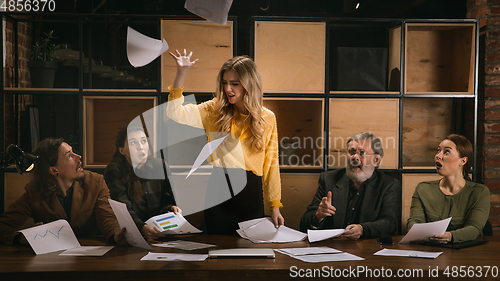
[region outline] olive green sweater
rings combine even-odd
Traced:
[[[482,230],[488,218],[490,209],[490,193],[488,188],[484,185],[467,181],[463,189],[455,195],[446,195],[440,190],[439,185],[440,180],[423,182],[418,184],[412,197],[412,201],[410,211],[410,215],[407,226],[408,230],[416,223],[433,222],[452,217],[447,230],[451,232],[452,236],[452,242],[455,243],[473,240],[482,234]]]

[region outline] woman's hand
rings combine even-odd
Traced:
[[[284,225],[284,219],[280,212],[279,208],[276,208],[272,210],[271,213],[272,220],[276,228],[277,228],[282,225]]]
[[[151,226],[146,224],[142,227],[141,231],[142,235],[147,239],[151,239],[152,240],[157,239],[160,237],[164,237],[163,233],[162,235],[160,231],[160,230],[153,226]]]
[[[452,236],[451,232],[446,232],[443,234],[437,234],[431,237],[430,238],[431,241],[435,241],[440,243],[445,244],[451,241],[452,240]]]
[[[171,209],[172,212],[174,212],[174,214],[182,214],[182,210],[178,207],[176,206],[172,206]]]
[[[172,86],[174,88],[182,88],[184,84],[185,78],[187,74],[188,69],[190,69],[198,60],[198,59],[191,61],[192,52],[190,52],[188,56],[186,51],[184,48],[183,56],[177,49],[176,51],[177,55],[176,55],[171,52],[170,51],[170,55],[176,60],[177,67],[177,71],[176,76],[174,82]]]
[[[177,55],[176,55],[171,52],[169,52],[170,54],[176,61],[178,71],[181,70],[185,69],[186,70],[192,67],[198,60],[198,59],[191,61],[192,52],[190,52],[187,56],[187,52],[185,48],[182,55],[177,49],[176,51]]]

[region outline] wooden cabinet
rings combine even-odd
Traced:
[[[476,52],[475,48],[476,44],[476,24],[472,23],[409,23],[405,26],[406,30],[406,38],[405,51],[406,55],[405,72],[405,94],[463,94],[474,95],[475,64]]]
[[[205,92],[214,93],[216,85],[216,78],[220,68],[225,61],[233,57],[233,21],[228,21],[227,25],[222,25],[200,20],[161,20],[161,32],[162,36],[169,44],[169,50],[161,56],[161,61],[162,65],[161,70],[161,88],[163,92],[168,92],[168,86],[173,84],[176,72],[176,65],[175,61],[167,52],[171,52],[175,54],[175,49],[182,53],[184,49],[193,52],[193,58],[199,59],[195,66],[191,69],[185,82],[184,89],[185,92]]]
[[[326,24],[323,22],[292,22],[270,21],[255,21],[255,31],[254,58],[262,77],[264,92],[269,93],[275,92],[286,93],[324,93],[325,65],[325,44]]]

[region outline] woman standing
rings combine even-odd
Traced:
[[[489,216],[490,204],[490,196],[489,189],[484,185],[472,182],[469,175],[472,165],[470,161],[473,156],[473,148],[468,139],[460,135],[452,134],[447,137],[439,144],[435,158],[436,169],[439,175],[443,176],[442,180],[423,182],[418,184],[413,195],[407,228],[409,229],[416,223],[432,222],[452,217],[447,230],[444,234],[437,234],[431,237],[430,240],[446,244],[450,242],[455,243],[473,240],[482,234],[482,230]]]
[[[219,71],[214,99],[198,105],[182,105],[184,100],[182,93],[184,81],[188,71],[198,60],[191,61],[191,53],[187,54],[185,49],[183,55],[176,51],[177,55],[170,53],[176,61],[177,67],[177,73],[173,85],[169,87],[170,94],[168,98],[167,116],[177,122],[204,128],[210,141],[219,133],[230,133],[234,138],[232,144],[230,136],[223,146],[229,146],[233,145],[241,149],[243,157],[224,156],[217,158],[215,152],[208,160],[215,167],[208,185],[214,185],[216,175],[226,174],[227,184],[231,187],[228,170],[232,168],[241,169],[246,172],[247,181],[243,190],[223,203],[205,210],[205,229],[208,234],[231,234],[238,228],[237,222],[263,217],[264,211],[263,196],[270,203],[272,219],[276,227],[284,224],[284,219],[279,210],[281,206],[281,185],[279,173],[277,125],[274,113],[262,106],[263,98],[262,81],[256,65],[250,58],[243,56],[235,57],[225,62]],[[238,154],[234,150],[228,154]]]

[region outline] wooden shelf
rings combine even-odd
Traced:
[[[452,132],[453,118],[452,119],[453,109],[453,99],[449,98],[405,98],[403,105],[403,157],[402,161],[404,167],[411,166],[421,166],[433,168],[435,164],[434,157],[438,145],[446,136]]]
[[[384,156],[380,168],[389,169],[398,167],[398,152],[399,136],[398,132],[399,116],[399,101],[397,98],[383,99],[343,99],[335,98],[330,100],[330,131],[329,154],[328,161],[330,169],[345,167],[347,162],[346,145],[348,138],[356,133],[365,132],[370,132],[379,138],[382,142],[384,150]]]
[[[228,21],[226,25],[222,25],[200,20],[161,20],[161,37],[165,39],[169,45],[169,52],[175,53],[175,49],[181,52],[185,49],[193,52],[192,59],[199,59],[195,66],[190,70],[185,82],[184,88],[184,92],[205,92],[214,93],[217,81],[216,78],[222,64],[227,60],[233,57],[233,21]],[[166,52],[161,56],[162,86],[161,88],[163,92],[168,92],[168,86],[173,84],[176,73],[176,64],[174,59]]]
[[[77,88],[17,88],[5,87],[4,90],[9,91],[33,91],[33,92],[37,91],[41,91],[45,92],[49,91],[54,92],[77,92],[80,90]]]
[[[25,186],[29,183],[31,179],[31,175],[28,173],[19,174],[16,172],[13,173],[9,172],[4,172],[4,208],[3,212],[13,204],[20,196],[24,194],[25,190]],[[33,226],[35,221],[31,218],[24,223],[20,229],[27,228]]]
[[[306,211],[308,206],[312,201],[318,187],[319,173],[295,173],[291,174],[287,173],[281,173],[281,180],[282,186],[281,195],[282,193],[281,200],[284,207],[279,210],[285,219],[286,226],[298,230],[301,217]],[[270,208],[265,201],[265,209],[269,216],[270,214]]]
[[[157,105],[157,101],[155,97],[119,97],[85,96],[83,99],[84,123],[83,125],[84,129],[83,136],[84,141],[83,164],[85,168],[105,168],[110,161],[115,150],[115,145],[116,135],[119,129],[127,125],[135,118]]]
[[[264,98],[264,106],[274,112],[277,122],[280,157],[281,167],[294,167],[301,168],[305,167],[318,168],[322,168],[323,158],[323,144],[324,104],[323,99],[315,98]],[[292,145],[292,149],[286,149],[283,147],[282,140],[287,137],[294,141]]]
[[[326,24],[323,22],[292,22],[270,21],[255,21],[255,34],[254,57],[262,77],[264,90],[267,94],[276,92],[285,93],[323,93],[325,85],[325,46]]]
[[[330,91],[330,94],[337,94],[348,95],[367,94],[388,95],[399,95],[399,91]]]
[[[416,94],[420,93],[441,92],[457,92],[474,93],[475,59],[475,40],[476,36],[475,31],[475,24],[471,23],[464,24],[456,23],[408,23],[406,26],[406,46],[405,89],[405,93],[411,93]]]

